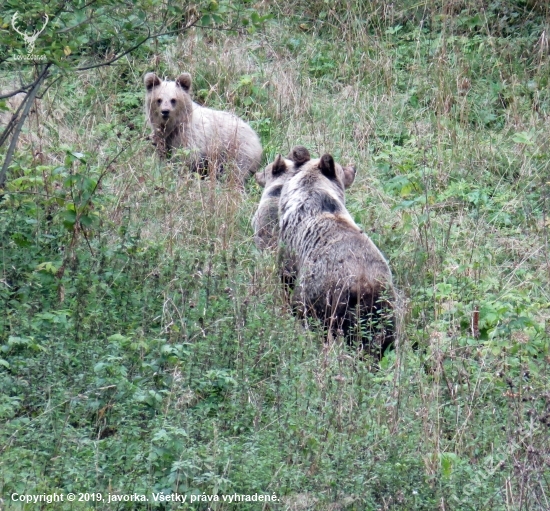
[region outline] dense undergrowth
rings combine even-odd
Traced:
[[[308,2],[257,6],[275,17],[253,34],[196,29],[150,42],[110,67],[89,70],[53,83],[30,118],[15,155],[0,204],[0,495],[8,509],[24,509],[8,495],[65,492],[142,493],[231,494],[276,493],[278,503],[110,504],[99,502],[42,505],[40,509],[178,509],[535,510],[550,509],[549,249],[548,242],[550,191],[548,7],[534,0],[485,2],[483,9],[473,2],[412,3]],[[211,107],[235,111],[250,122],[262,138],[265,162],[301,143],[317,156],[327,152],[358,167],[358,178],[347,194],[348,210],[388,257],[399,294],[399,345],[375,367],[339,342],[327,346],[313,324],[306,328],[291,317],[278,284],[276,257],[254,249],[250,221],[261,192],[252,180],[244,193],[226,184],[197,179],[178,164],[157,162],[148,139],[142,108],[144,73],[152,70],[173,78],[180,70],[192,73],[195,99]],[[15,73],[1,73],[2,90],[17,86]]]

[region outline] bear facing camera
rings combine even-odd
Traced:
[[[230,113],[211,109],[200,106],[191,100],[191,76],[187,73],[180,74],[175,81],[162,80],[153,72],[145,74],[144,83],[146,88],[145,105],[145,113],[149,124],[153,130],[153,140],[160,158],[171,156],[172,149],[183,148],[190,150],[189,164],[192,169],[203,174],[214,172],[219,175],[229,169],[240,185],[259,168],[262,154],[262,146],[256,133],[245,121]]]

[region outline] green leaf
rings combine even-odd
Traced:
[[[85,227],[90,227],[93,225],[94,221],[94,217],[87,215],[81,215],[80,218],[80,223]]]
[[[442,470],[442,475],[446,478],[450,477],[453,470],[453,464],[456,465],[459,460],[458,456],[454,453],[440,453],[439,457],[440,457],[441,468]]]
[[[76,220],[76,211],[67,209],[60,214],[63,224],[67,230],[71,231],[75,228],[74,227]],[[68,203],[67,207],[74,206],[75,205],[69,204]]]
[[[528,145],[532,145],[534,144],[533,139],[533,135],[527,132],[523,131],[524,132],[519,132],[513,135],[512,140],[517,143],[522,144]]]
[[[123,345],[127,344],[130,339],[130,337],[124,336],[120,333],[116,333],[108,337],[107,339],[109,342],[118,344]]]
[[[37,271],[44,271],[48,273],[56,274],[59,269],[59,268],[55,266],[52,262],[43,262],[45,263],[40,263],[36,268]]]

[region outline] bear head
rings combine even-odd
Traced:
[[[295,146],[285,158],[280,155],[262,171],[256,172],[255,177],[258,184],[262,187],[271,187],[271,185],[279,184],[281,185],[303,167],[303,165],[311,159],[309,151],[303,146]]]
[[[191,112],[192,108],[192,101],[190,96],[191,86],[191,76],[187,73],[180,74],[175,81],[163,81],[153,72],[145,74],[144,81],[146,89],[146,98],[145,103],[146,113],[151,124],[154,128],[159,129],[167,135],[184,122]]]
[[[326,154],[320,158],[311,160],[305,163],[302,168],[284,183],[281,193],[280,212],[286,211],[289,215],[293,211],[305,208],[310,211],[320,211],[334,214],[345,210],[345,196],[344,191],[353,183],[356,173],[355,166],[343,167],[334,161],[332,155]]]
[[[352,165],[344,167],[334,161],[333,157],[329,154],[325,154],[320,158],[308,161],[303,167],[300,175],[295,184],[301,183],[299,186],[305,190],[308,189],[312,191],[315,189],[319,190],[326,189],[327,191],[332,190],[332,192],[343,199],[344,195],[344,190],[351,186],[355,180],[356,172],[355,166]]]
[[[330,181],[336,184],[342,191],[352,185],[355,179],[356,173],[356,168],[352,165],[344,167],[334,161],[333,157],[329,154],[325,154],[319,159],[318,168],[319,172]]]

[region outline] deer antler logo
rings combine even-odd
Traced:
[[[49,20],[48,14],[44,14],[46,19],[42,28],[38,31],[31,35],[29,35],[25,32],[21,32],[15,25],[16,20],[19,14],[17,11],[12,18],[12,26],[14,30],[22,36],[27,46],[27,51],[30,55],[34,51],[35,43],[38,37],[44,30]]]

